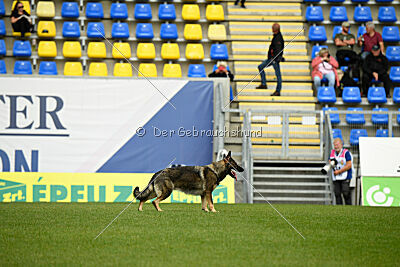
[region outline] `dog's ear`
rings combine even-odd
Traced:
[[[230,158],[231,156],[231,151],[229,151],[226,157],[226,158]]]

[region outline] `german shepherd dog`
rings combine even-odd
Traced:
[[[205,166],[183,166],[163,169],[154,174],[145,190],[141,192],[139,191],[139,187],[136,187],[133,192],[134,197],[140,201],[138,210],[142,211],[144,203],[148,200],[156,197],[156,199],[152,202],[157,211],[162,211],[159,205],[161,201],[169,197],[174,189],[179,190],[187,194],[200,195],[202,202],[202,210],[208,212],[207,202],[211,212],[216,212],[213,204],[212,195],[213,191],[228,174],[237,181],[237,177],[235,171],[244,172],[243,168],[239,166],[231,156],[231,152],[229,152],[223,159]]]

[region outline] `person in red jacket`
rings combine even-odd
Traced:
[[[313,59],[312,64],[313,71],[312,72],[312,76],[314,83],[316,89],[321,86],[321,80],[325,77],[328,81],[328,86],[331,87],[339,86],[339,82],[337,73],[336,69],[340,66],[339,65],[335,58],[329,54],[329,50],[323,47],[319,52],[319,56]]]

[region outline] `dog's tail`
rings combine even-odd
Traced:
[[[139,200],[141,201],[143,200],[147,200],[147,198],[150,194],[150,192],[149,188],[147,188],[143,191],[141,192],[139,191],[139,187],[136,187],[133,192],[134,197]]]

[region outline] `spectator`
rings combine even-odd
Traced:
[[[244,8],[246,8],[245,3],[246,0],[240,0],[241,3],[241,7]],[[235,5],[238,5],[239,1],[239,0],[236,0],[235,3]]]
[[[319,56],[315,57],[312,62],[312,66],[313,70],[312,72],[312,76],[314,83],[315,88],[318,89],[321,85],[321,80],[325,77],[328,81],[328,87],[335,87],[335,81],[337,86],[339,85],[338,75],[336,70],[339,65],[335,58],[330,56],[328,48],[322,48],[319,52]]]
[[[364,61],[366,58],[371,52],[372,48],[375,44],[380,46],[380,50],[384,53],[384,48],[383,39],[380,33],[376,32],[374,24],[372,22],[368,22],[366,25],[366,33],[361,36],[358,38],[358,42],[359,46],[363,46],[363,51],[361,54],[361,59]]]
[[[216,70],[209,74],[208,77],[220,77],[222,78],[229,77],[231,82],[232,80],[233,82],[234,76],[227,68],[227,63],[224,61],[218,61]]]
[[[282,81],[280,69],[280,62],[284,60],[283,56],[284,42],[282,35],[280,31],[280,26],[277,22],[272,25],[273,38],[269,47],[267,60],[264,60],[258,67],[259,72],[261,77],[261,85],[255,88],[260,89],[267,89],[266,78],[264,68],[270,66],[271,63],[274,68],[277,79],[277,84],[276,89],[272,96],[280,96],[280,93],[282,85]]]
[[[32,21],[29,14],[24,10],[24,7],[22,2],[17,1],[13,10],[11,14],[11,22],[14,32],[19,32],[21,33],[21,37],[25,37],[24,36],[26,32],[31,32],[33,29]]]
[[[371,82],[373,78],[377,81],[383,81],[387,97],[390,97],[389,92],[390,94],[391,82],[388,74],[389,64],[388,59],[381,53],[381,49],[378,45],[374,45],[372,48],[371,54],[368,55],[363,63],[363,75],[362,82],[363,94],[366,95],[368,94],[368,89],[371,85]]]

